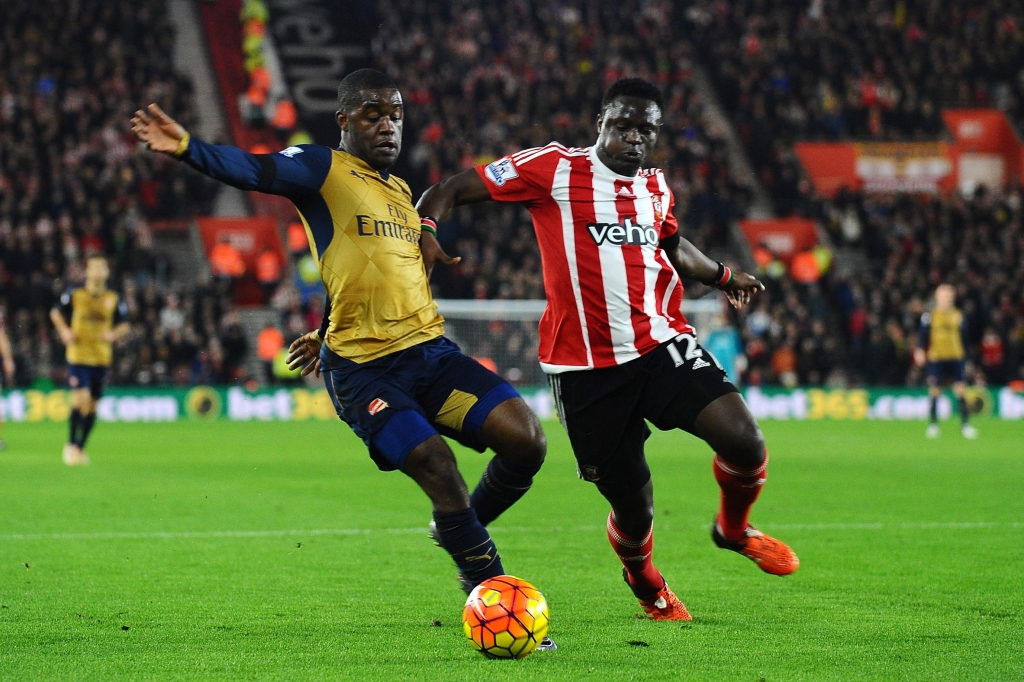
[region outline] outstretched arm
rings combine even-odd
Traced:
[[[483,181],[474,168],[459,173],[436,184],[426,190],[419,200],[416,206],[417,210],[421,216],[428,216],[436,220],[443,220],[458,206],[491,200],[491,196]]]
[[[687,240],[676,234],[662,241],[662,246],[666,251],[670,261],[681,277],[696,280],[724,291],[731,304],[737,309],[746,306],[756,293],[765,289],[764,285],[756,278],[742,271],[735,271],[709,258]],[[677,237],[678,244],[672,243]]]
[[[330,150],[313,145],[290,148],[283,153],[271,154],[253,154],[236,147],[225,145],[212,145],[192,136],[176,121],[155,104],[150,104],[145,111],[139,109],[131,120],[132,133],[152,151],[166,154],[186,163],[207,176],[244,190],[252,190],[289,197],[317,191],[322,186],[330,167]]]
[[[475,170],[469,169],[436,184],[426,190],[415,207],[421,216],[436,221],[445,219],[456,206],[480,202],[492,199],[488,190]],[[428,277],[431,273],[435,263],[439,261],[447,265],[456,265],[462,258],[448,256],[441,247],[436,237],[427,230],[422,230],[420,244]]]

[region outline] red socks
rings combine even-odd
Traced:
[[[755,469],[744,469],[729,463],[716,454],[713,463],[714,474],[721,490],[721,501],[720,510],[716,520],[722,533],[726,539],[735,542],[743,539],[748,525],[748,518],[751,507],[758,497],[767,475],[768,456],[765,452],[765,461]]]
[[[653,527],[649,529],[645,537],[639,540],[631,537],[622,532],[615,523],[613,512],[609,512],[607,524],[607,531],[609,542],[625,568],[627,572],[630,585],[636,593],[640,594],[657,592],[664,586],[665,582],[660,572],[652,563],[653,542]]]

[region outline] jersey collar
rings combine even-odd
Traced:
[[[378,174],[386,183],[390,177],[389,171],[385,170],[379,171],[371,167],[363,160],[348,152],[339,146],[335,149],[344,154],[355,165],[360,166],[360,169],[370,174]]]
[[[596,150],[596,145],[588,147],[588,157],[591,161],[596,172],[614,177],[612,178],[628,181],[636,181],[640,176],[639,172],[633,176],[628,176],[619,174],[610,169],[599,157]]]

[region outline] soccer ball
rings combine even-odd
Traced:
[[[524,658],[532,652],[549,632],[549,610],[544,596],[530,582],[511,576],[505,575],[489,579],[479,584],[468,597],[463,614],[463,629],[474,648],[488,658]]]

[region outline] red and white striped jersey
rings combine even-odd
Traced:
[[[644,169],[635,178],[616,174],[600,161],[594,148],[567,148],[555,142],[543,147],[525,150],[475,168],[495,201],[523,203],[531,212],[541,254],[548,305],[540,323],[540,364],[548,374],[621,365],[637,358],[682,333],[694,333],[682,313],[683,285],[658,242],[678,232],[678,224],[672,213],[674,198],[660,169]]]

